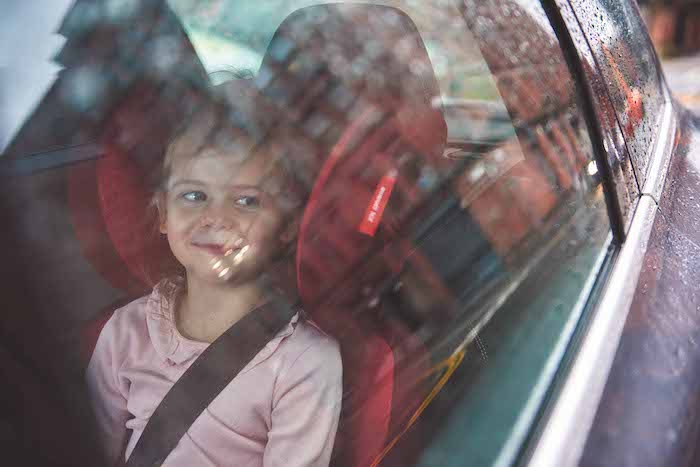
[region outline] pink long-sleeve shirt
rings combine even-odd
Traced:
[[[313,325],[295,315],[287,326],[270,341],[227,386],[195,421],[163,463],[167,467],[220,466],[283,466],[287,467],[328,466],[340,412],[342,392],[342,366],[337,343]],[[121,455],[128,459],[154,410],[172,386],[209,344],[183,338],[177,329],[174,318],[174,294],[161,284],[152,293],[116,311],[101,332],[87,370],[88,387],[103,444],[110,461],[116,461]]]

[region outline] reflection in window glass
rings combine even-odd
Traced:
[[[657,130],[660,120],[664,94],[660,82],[655,53],[644,24],[637,13],[629,10],[637,7],[633,4],[611,0],[598,0],[591,2],[574,0],[572,4],[587,36],[608,87],[619,122],[628,144],[635,170],[641,186],[646,178],[647,165],[650,158],[652,136]]]
[[[21,181],[49,216],[25,221],[35,226],[30,251],[39,251],[36,306],[72,353],[77,353],[79,329],[118,299],[131,299],[155,278],[140,263],[160,258],[163,239],[156,234],[155,244],[135,240],[148,226],[140,218],[152,197],[146,174],[159,164],[178,124],[196,114],[191,103],[206,84],[206,71],[222,96],[242,82],[255,87],[254,109],[266,118],[248,128],[255,144],[234,147],[238,154],[258,144],[284,163],[284,169],[294,174],[302,206],[297,236],[290,246],[292,283],[308,315],[339,342],[343,361],[343,409],[331,465],[442,466],[512,464],[533,426],[583,310],[611,236],[600,178],[574,86],[554,32],[538,2],[514,0],[390,0],[374,3],[302,1],[169,0],[170,9],[130,10],[130,23],[119,10],[96,10],[79,1],[63,28],[68,40],[59,57],[69,70],[23,131],[27,142],[35,128],[45,131],[70,108],[72,123],[51,127],[71,142],[81,130],[105,146],[100,158],[62,166]],[[216,133],[220,127],[245,117],[250,100],[236,99],[208,122],[215,144],[225,144],[232,135]],[[60,93],[60,89],[77,89],[79,71],[87,62],[102,94]],[[77,266],[68,263],[55,247],[56,239],[70,246]],[[104,210],[109,201],[127,220],[117,225]],[[91,274],[94,287],[82,286]]]

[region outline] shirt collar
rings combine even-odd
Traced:
[[[175,320],[175,308],[178,297],[182,290],[182,284],[166,279],[157,284],[154,288],[146,303],[146,315],[148,332],[155,351],[163,359],[178,365],[197,358],[210,344],[192,340],[181,335],[177,328]],[[275,335],[241,372],[242,373],[270,357],[279,346],[283,340],[292,334],[299,320],[299,314],[297,311],[285,327]]]

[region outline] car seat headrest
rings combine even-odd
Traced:
[[[435,98],[441,95],[426,48],[414,23],[406,14],[393,7],[363,4],[328,4],[304,8],[293,13],[279,26],[268,47],[256,79],[258,86],[274,101],[298,118],[302,118],[307,111],[323,102],[330,110],[328,117],[332,118],[333,110],[346,116],[348,120],[356,119],[365,107],[372,107],[386,116],[398,116],[397,129],[405,139],[413,144],[425,155],[436,156],[435,150],[445,138],[447,130],[440,108],[434,106]],[[416,124],[415,118],[419,118],[423,124]]]
[[[104,146],[102,156],[95,161],[72,168],[69,174],[68,195],[74,228],[85,256],[100,274],[112,287],[124,291],[133,296],[145,293],[166,273],[175,269],[177,264],[169,250],[166,239],[159,234],[157,227],[157,214],[151,202],[152,194],[145,182],[142,167],[116,146]]]

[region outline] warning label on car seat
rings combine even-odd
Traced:
[[[370,236],[374,236],[380,222],[396,181],[397,173],[394,169],[381,179],[374,193],[366,210],[358,230],[360,232]]]

